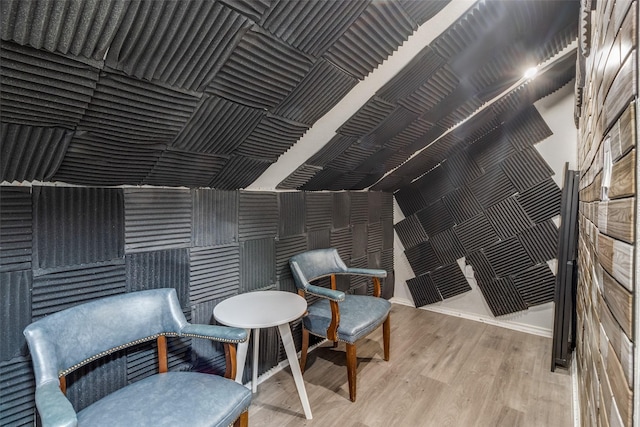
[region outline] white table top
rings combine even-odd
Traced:
[[[214,309],[213,313],[216,320],[228,326],[250,329],[277,326],[300,318],[305,312],[307,308],[306,299],[294,293],[282,291],[256,291],[242,294],[231,297],[219,303]]]

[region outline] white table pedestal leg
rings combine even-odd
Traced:
[[[248,350],[249,342],[250,338],[251,330],[248,330],[248,337],[246,341],[238,344],[237,346],[236,363],[237,364],[235,381],[240,384],[242,384],[243,374],[245,365],[246,357]]]
[[[253,352],[252,387],[252,393],[256,393],[257,391],[258,365],[259,353],[260,329],[253,329]]]
[[[288,323],[278,325],[279,332],[285,349],[292,373],[304,411],[305,415],[307,419],[312,419],[312,415],[307,395],[295,348],[290,328]]]

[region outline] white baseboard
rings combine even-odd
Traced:
[[[576,352],[574,351],[571,358],[570,374],[571,378],[572,388],[572,397],[573,423],[574,427],[581,427],[581,424],[579,392]]]

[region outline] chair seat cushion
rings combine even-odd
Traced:
[[[360,338],[365,336],[378,327],[388,316],[391,306],[390,302],[381,298],[359,295],[346,295],[345,300],[339,303],[340,319],[338,330],[338,341],[353,343]],[[326,333],[331,321],[331,310],[329,301],[324,298],[308,306],[308,314],[303,318],[304,326],[310,333],[326,338]]]
[[[215,375],[192,372],[170,372],[151,376],[122,388],[87,407],[78,413],[78,425],[95,427],[100,426],[221,426],[227,427],[247,409],[251,400],[251,392],[243,386],[230,380]]]

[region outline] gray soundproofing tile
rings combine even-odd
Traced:
[[[307,233],[307,238],[308,250],[316,249],[331,248],[331,231],[328,229],[320,229],[318,230],[309,230]]]
[[[403,160],[395,160],[395,165],[392,167],[397,167],[404,161],[408,159],[409,155],[413,153],[412,151],[407,148],[415,141],[428,132],[433,126],[433,124],[419,118],[408,125],[401,131],[384,143],[384,147],[391,149],[395,153],[405,153]]]
[[[238,225],[240,241],[252,239],[271,238],[275,238],[278,232],[279,215],[277,193],[263,192],[241,191],[239,195],[239,221]]]
[[[532,105],[525,108],[515,117],[505,124],[512,145],[521,149],[530,147],[552,135],[553,133],[535,107]]]
[[[280,237],[303,234],[305,231],[305,194],[301,192],[279,192],[278,197],[279,213],[280,217],[279,224],[279,230],[278,234]]]
[[[193,371],[202,372],[207,372],[217,374],[223,374],[225,370],[225,363],[224,348],[222,343],[209,340],[199,339],[193,339],[192,344]],[[215,324],[213,313],[214,308],[220,300],[208,301],[197,304],[192,307],[192,323],[201,324]],[[245,372],[252,369],[247,369],[247,365],[245,365]]]
[[[330,247],[337,249],[342,260],[348,265],[349,265],[351,257],[360,257],[366,254],[367,233],[366,224],[361,224],[352,229],[349,227],[337,230],[331,230]]]
[[[325,54],[327,59],[361,80],[386,59],[398,46],[402,44],[418,26],[410,20],[401,6],[395,3],[370,3],[367,8],[363,11],[353,23]]]
[[[3,87],[0,96],[2,107],[0,117],[3,122],[45,127],[61,127],[69,129],[75,129],[92,100],[98,79],[98,69],[64,56],[3,41],[0,44],[0,58],[2,65],[0,72]]]
[[[328,163],[327,167],[341,171],[342,173],[355,170],[362,166],[362,163],[371,158],[376,152],[376,147],[367,144],[361,140],[350,146],[341,154]],[[364,178],[365,174],[364,172],[360,176]],[[356,184],[359,180],[354,180]]]
[[[368,235],[366,247],[366,251],[371,253],[372,252],[381,251],[383,247],[383,229],[381,223],[375,223],[371,224],[368,224],[365,229]],[[354,236],[355,234],[355,226],[354,227]]]
[[[263,239],[247,240],[240,243],[240,292],[242,293],[272,286],[276,283],[276,255],[275,240],[272,238],[261,238]]]
[[[0,424],[4,426],[24,426],[35,425],[36,419],[34,408],[35,406],[35,382],[31,359],[24,357],[19,357],[6,361],[0,361],[0,382],[3,386],[0,389],[0,400],[2,403],[2,410],[0,413]]]
[[[305,194],[306,222],[306,226],[307,230],[324,229],[330,229],[332,224],[332,193],[318,193],[310,192]]]
[[[328,164],[343,153],[350,147],[357,142],[358,138],[353,136],[347,136],[340,134],[336,134],[331,140],[316,152],[306,163],[309,165],[320,166],[324,166]]]
[[[33,268],[45,268],[83,264],[122,258],[123,254],[125,221],[122,190],[106,188],[33,186],[32,190],[33,194],[33,215],[34,241]],[[100,212],[100,215],[88,215],[93,212]]]
[[[184,248],[189,247],[191,241],[192,207],[192,199],[190,190],[161,188],[124,188],[124,197],[125,228],[124,232],[125,242],[124,248],[126,253],[130,253],[175,248]]]
[[[442,200],[439,200],[427,206],[417,212],[416,215],[427,234],[430,238],[434,235],[444,231],[452,227],[455,223],[455,222]]]
[[[303,164],[278,184],[275,188],[282,190],[292,190],[299,189],[303,186],[310,180],[319,172],[322,170],[322,167],[318,166]]]
[[[239,195],[237,191],[228,191],[205,189],[197,189],[192,191],[193,203],[192,228],[192,246],[211,246],[235,242],[238,242],[238,203]]]
[[[490,246],[495,242],[499,241],[499,237],[491,224],[484,214],[483,212],[462,223],[455,226],[454,231],[460,242],[464,248],[466,254],[468,254]]]
[[[515,197],[510,197],[488,208],[484,213],[501,239],[507,239],[525,230],[534,225],[523,209],[520,205]]]
[[[0,192],[0,273],[5,272],[25,270],[31,270],[33,248],[32,244],[33,220],[31,188],[27,187],[8,187],[2,186]]]
[[[439,199],[443,196],[449,193],[455,189],[454,185],[449,180],[445,169],[441,167],[436,167],[424,175],[415,182],[415,184],[420,190],[424,199],[427,203],[431,203]]]
[[[382,250],[391,249],[394,245],[394,228],[393,219],[385,219],[381,221],[382,233]]]
[[[133,347],[127,348],[126,353],[127,382],[131,383],[153,375],[158,373],[157,346],[156,341],[152,341]],[[191,366],[191,339],[178,338],[170,337],[167,341],[167,363],[169,371],[187,371]]]
[[[321,191],[325,189],[333,190],[338,188],[345,189],[344,185],[352,185],[353,181],[344,180],[345,175],[344,170],[325,167],[312,177],[306,184],[301,187],[301,190],[306,191]],[[342,181],[339,183],[336,181]]]
[[[405,254],[413,271],[416,276],[418,276],[431,271],[442,265],[441,264],[430,242],[422,242],[420,244],[406,250],[405,249]]]
[[[562,192],[556,183],[550,178],[542,182],[518,195],[517,199],[527,214],[536,224],[551,219],[560,214]]]
[[[472,181],[467,185],[475,197],[485,209],[511,196],[517,192],[508,177],[504,174],[500,168],[495,168]]]
[[[122,388],[127,385],[126,355],[125,351],[120,351],[103,357],[97,361],[83,366],[67,375],[68,386],[66,395],[76,411],[80,411],[93,403]]]
[[[405,250],[406,250],[428,240],[428,237],[416,215],[412,215],[395,224],[394,228]]]
[[[234,243],[212,247],[189,248],[189,300],[192,305],[227,297],[238,294],[240,284],[240,249],[238,244]]]
[[[458,259],[463,257],[465,253],[465,250],[455,234],[453,229],[449,229],[440,233],[430,236],[430,242],[442,265],[453,263]]]
[[[372,295],[372,290],[373,288],[372,281],[369,277],[363,276],[351,275],[353,276],[342,276],[349,279],[349,293],[360,295]],[[369,268],[369,256],[363,256],[365,257],[352,258],[350,262],[350,266],[354,268]]]
[[[229,56],[235,44],[235,38],[243,31],[250,27],[251,23],[247,18],[218,2],[156,2],[147,0],[130,5],[114,38],[106,58],[106,65],[141,79],[162,81],[172,86],[193,90],[201,90],[213,77],[222,64]]]
[[[227,164],[227,158],[220,156],[200,153],[196,153],[173,149],[168,149],[161,154],[153,168],[147,177],[143,180],[143,184],[159,186],[167,185],[175,187],[187,186],[190,184],[199,187],[203,187],[208,186],[214,176],[217,178],[218,174]]]
[[[269,114],[262,118],[258,125],[242,144],[237,148],[237,153],[248,157],[268,159],[274,161],[294,144],[308,130],[309,126],[285,118]]]
[[[525,310],[527,309],[527,305],[522,298],[514,284],[512,279],[507,277],[498,279],[488,282],[478,282],[479,287],[484,297],[487,302],[492,313],[496,317]]]
[[[463,150],[455,155],[448,157],[442,166],[446,171],[451,182],[457,187],[461,187],[472,181],[483,174],[483,170],[477,164],[469,154],[468,150]]]
[[[459,84],[459,79],[447,65],[443,65],[436,70],[424,83],[415,89],[415,91],[407,96],[398,103],[420,113],[427,112],[435,107],[448,96],[453,93],[456,88]]]
[[[454,262],[443,266],[436,269],[430,273],[431,279],[444,300],[471,290],[471,288],[458,264]]]
[[[126,281],[126,271],[125,260],[121,258],[113,261],[43,269],[34,271],[32,295],[32,315],[34,319],[83,303],[109,296],[125,293],[127,288]]]
[[[24,271],[0,272],[0,337],[2,344],[0,348],[0,361],[6,361],[11,359],[28,353],[25,340],[22,331],[32,320],[31,294],[32,284],[32,274],[31,270],[22,270]]]
[[[3,154],[0,158],[0,181],[17,182],[38,180],[43,181],[50,180],[59,168],[70,144],[74,132],[61,128],[50,128],[8,123],[2,122],[0,126],[0,150]]]
[[[350,220],[351,224],[358,224],[367,223],[369,220],[369,194],[366,192],[350,192],[350,199],[351,203],[350,212]]]
[[[260,22],[266,11],[271,7],[273,0],[220,0],[220,2],[246,16],[255,22]]]
[[[466,254],[465,259],[466,263],[472,267],[474,272],[475,279],[479,282],[483,282],[488,283],[495,279],[497,276],[483,251],[479,250],[471,253]]]
[[[534,263],[542,263],[557,257],[558,253],[558,248],[559,232],[557,227],[553,221],[550,220],[537,224],[533,227],[522,232],[518,237],[522,245]]]
[[[390,140],[403,131],[406,127],[410,125],[418,119],[419,114],[401,106],[397,106],[386,116],[382,122],[364,137],[362,143],[370,146],[379,147],[383,146]]]
[[[396,102],[402,104],[402,101],[411,95],[434,74],[438,70],[445,64],[445,61],[430,48],[427,46],[414,56],[409,63],[404,67],[388,82],[377,92],[377,96],[389,102]],[[419,133],[424,134],[424,131]]]
[[[520,192],[524,191],[539,183],[544,181],[554,175],[554,171],[535,148],[530,148],[516,153],[505,160],[502,164],[503,170],[512,182],[517,190]]]
[[[469,154],[480,167],[487,171],[498,165],[516,152],[514,147],[511,145],[503,125],[486,134],[480,139],[469,146],[468,150]]]
[[[411,294],[416,307],[420,307],[442,301],[443,299],[435,285],[429,274],[424,274],[408,280],[406,282]]]
[[[443,197],[442,201],[448,210],[456,224],[460,224],[475,216],[482,211],[482,207],[473,194],[467,187],[460,187],[447,194]]]
[[[513,237],[499,242],[483,250],[492,268],[499,278],[516,274],[533,265],[532,261],[525,251],[517,237]]]
[[[189,306],[189,248],[184,248],[166,250],[135,253],[125,255],[127,292],[131,292],[162,288],[175,288],[182,307]]]
[[[216,74],[207,90],[231,101],[256,108],[271,109],[283,101],[302,80],[312,67],[312,61],[303,53],[254,25],[251,29],[245,32],[237,45],[223,65]]]
[[[350,197],[352,193],[348,192],[337,192],[332,194],[332,229],[338,229],[348,227],[350,223],[350,218],[351,202]]]
[[[289,264],[289,259],[294,256],[307,250],[307,238],[303,235],[299,235],[297,236],[291,236],[283,238],[282,237],[276,240],[276,274],[279,282],[285,281],[293,278]]]
[[[390,192],[381,192],[381,204],[382,204],[380,216],[381,220],[389,220],[394,221],[394,195]]]
[[[368,206],[369,216],[368,223],[376,223],[381,221],[382,217],[382,211],[383,197],[384,193],[375,191],[368,191]]]
[[[513,277],[513,282],[522,298],[529,307],[538,305],[554,301],[556,279],[552,271],[546,263],[541,263]]]
[[[208,185],[213,188],[224,190],[229,190],[242,189],[248,186],[260,176],[273,164],[273,160],[266,160],[258,158],[251,158],[238,155],[233,155],[224,165],[220,171],[216,174]]]

